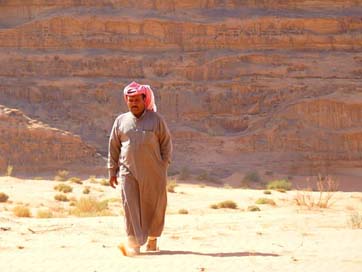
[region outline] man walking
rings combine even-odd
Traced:
[[[163,230],[167,199],[166,185],[167,181],[167,169],[171,159],[172,145],[170,134],[167,126],[161,115],[156,112],[156,106],[154,102],[154,96],[150,86],[133,82],[124,88],[124,98],[130,111],[120,115],[115,120],[109,139],[108,158],[109,182],[113,188],[118,184],[117,175],[120,180],[123,207],[125,212],[125,222],[127,237],[127,241],[120,244],[119,248],[125,256],[132,256],[140,253],[140,247],[147,242],[147,251],[157,251],[157,239],[161,234]]]

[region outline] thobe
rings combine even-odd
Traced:
[[[108,167],[110,176],[118,175],[120,179],[122,195],[122,202],[125,212],[125,222],[127,235],[135,238],[139,246],[143,245],[147,240],[148,236],[160,236],[163,230],[167,199],[166,182],[167,184],[167,169],[171,159],[172,145],[170,134],[164,119],[156,112],[145,110],[141,117],[137,118],[130,112],[121,115],[116,118],[111,133],[109,141]]]

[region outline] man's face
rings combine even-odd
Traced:
[[[145,102],[144,97],[141,93],[140,95],[131,96],[127,96],[127,105],[129,109],[136,117],[140,117],[142,114],[145,108]]]

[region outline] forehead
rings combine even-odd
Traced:
[[[142,99],[142,94],[137,94],[139,95],[127,96],[127,100],[135,100]]]

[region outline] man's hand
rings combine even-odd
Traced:
[[[112,176],[111,178],[110,176],[109,183],[112,188],[116,188],[115,184],[116,185],[118,185],[117,177],[116,176]]]

